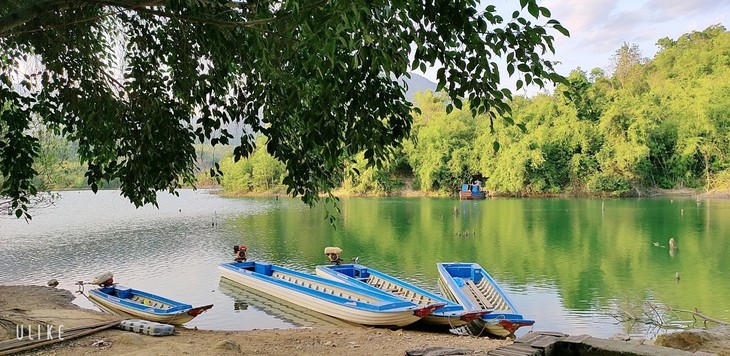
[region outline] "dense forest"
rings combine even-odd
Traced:
[[[448,98],[429,92],[416,95],[412,135],[392,157],[389,163],[379,167],[366,167],[363,153],[349,159],[341,171],[332,175],[342,181],[342,190],[354,194],[384,195],[397,194],[405,189],[435,194],[454,194],[461,183],[480,178],[493,194],[522,195],[574,194],[633,195],[652,188],[694,188],[726,190],[730,188],[730,32],[717,24],[703,31],[686,34],[675,40],[665,38],[658,40],[659,52],[651,59],[644,58],[636,45],[625,44],[614,53],[609,72],[597,68],[587,72],[577,67],[552,93],[513,98],[511,116],[472,116],[466,101],[460,110],[446,111]],[[234,163],[232,152],[202,144],[198,146],[199,185],[211,186],[208,170],[218,164],[224,175],[220,183],[229,195],[263,192],[284,193],[285,166],[266,152],[266,137],[259,137],[256,150],[250,157]],[[37,130],[42,148],[36,164],[39,189],[51,190],[84,187],[84,170],[76,156],[75,145]]]
[[[412,137],[385,167],[364,167],[361,155],[352,159],[342,172],[343,189],[351,193],[380,195],[397,194],[408,183],[409,188],[432,193],[453,193],[464,182],[483,177],[487,189],[496,194],[535,195],[567,193],[584,194],[634,195],[651,188],[679,188],[730,189],[730,32],[717,24],[703,31],[686,34],[675,40],[665,38],[658,40],[659,51],[652,60],[644,58],[636,45],[623,44],[611,59],[611,75],[598,68],[589,73],[577,68],[553,93],[513,99],[511,116],[490,120],[488,115],[473,117],[467,107],[447,113],[445,97],[428,92],[416,96],[415,104],[421,111],[415,115]],[[230,192],[270,190],[281,179],[282,169],[274,162],[267,163],[265,149],[260,149],[251,159],[234,165],[230,157],[223,159],[224,188]]]
[[[637,45],[624,44],[612,58],[612,75],[597,68],[588,73],[580,69],[574,70],[552,95],[541,94],[531,98],[516,97],[512,104],[512,116],[491,122],[487,117],[473,117],[462,111],[446,114],[441,97],[428,94],[419,97],[418,104],[422,112],[416,116],[413,135],[415,143],[407,143],[404,150],[420,188],[428,191],[449,190],[476,176],[484,177],[488,189],[499,194],[527,194],[578,193],[626,195],[639,193],[646,188],[683,188],[727,189],[730,184],[730,35],[722,26],[713,26],[703,31],[684,35],[675,41],[667,38],[658,40],[659,52],[652,60],[643,58]]]

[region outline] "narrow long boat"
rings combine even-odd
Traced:
[[[88,295],[89,299],[102,309],[107,312],[125,317],[137,318],[167,324],[180,325],[188,322],[214,305],[209,305],[198,307],[169,299],[150,293],[114,284],[89,290]]]
[[[361,289],[341,282],[329,280],[321,277],[296,271],[272,264],[253,261],[221,263],[219,269],[223,277],[258,291],[314,311],[356,324],[385,327],[401,327],[416,322],[442,305],[434,305],[423,307],[384,292]]]
[[[493,335],[501,337],[513,337],[516,330],[523,326],[530,326],[534,324],[534,320],[525,319],[518,311],[506,294],[493,279],[478,263],[437,263],[440,285],[448,298],[468,308],[477,309],[475,308],[493,309],[492,313],[482,316],[471,325],[473,330],[479,331],[483,330]]]
[[[314,311],[268,295],[234,282],[227,278],[220,278],[219,289],[223,294],[233,299],[235,312],[248,313],[252,307],[277,319],[282,320],[300,327],[325,326],[339,328],[354,328],[360,326]]]
[[[470,309],[436,294],[394,277],[387,274],[359,264],[345,264],[341,265],[325,265],[316,267],[316,274],[325,278],[341,281],[356,287],[379,291],[384,291],[418,305],[425,306],[437,304],[445,305],[424,317],[421,322],[429,325],[454,328],[465,325],[481,316],[488,314],[491,310],[481,309]]]

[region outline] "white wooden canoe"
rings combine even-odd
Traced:
[[[316,267],[316,274],[325,278],[342,281],[356,287],[367,289],[371,288],[384,291],[421,306],[426,306],[440,304],[444,306],[423,318],[421,322],[433,326],[454,328],[465,325],[483,315],[489,314],[490,310],[477,309],[470,310],[457,303],[431,292],[372,268],[357,264],[344,264],[340,265],[325,265]]]
[[[248,261],[219,264],[219,269],[223,277],[253,289],[297,305],[340,319],[357,324],[386,327],[401,327],[416,322],[433,311],[437,306],[423,308],[383,292],[365,291],[340,282],[333,281],[267,263]]]
[[[101,309],[109,313],[125,317],[136,318],[167,324],[180,325],[190,321],[203,312],[211,308],[214,305],[209,305],[197,307],[169,299],[150,293],[117,285],[88,290],[88,298]]]
[[[515,331],[523,326],[530,326],[534,324],[534,320],[525,319],[517,310],[506,294],[485,270],[479,265],[475,263],[437,263],[439,275],[439,283],[447,297],[468,308],[488,308],[493,309],[492,313],[483,316],[475,320],[471,330],[478,332],[482,330],[494,335],[502,337],[509,337],[514,336]]]

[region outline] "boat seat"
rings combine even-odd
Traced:
[[[133,294],[130,288],[121,286],[116,286],[115,289],[117,297],[118,297],[122,299],[129,299],[133,297]]]
[[[476,286],[490,302],[492,304],[492,308],[496,310],[511,310],[507,303],[504,299],[497,291],[491,283],[488,283],[486,279],[482,279]]]
[[[479,289],[472,280],[466,280],[464,285],[462,289],[469,298],[477,305],[482,309],[494,309],[492,303],[483,296]]]

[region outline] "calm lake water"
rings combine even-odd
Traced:
[[[606,337],[620,333],[653,338],[657,328],[617,321],[613,314],[649,303],[665,303],[677,308],[694,309],[728,321],[730,315],[730,200],[697,201],[683,198],[619,199],[497,199],[461,202],[454,198],[343,198],[340,203],[342,213],[334,230],[324,218],[324,208],[311,209],[296,199],[223,199],[207,191],[182,190],[179,197],[160,194],[159,208],[147,207],[136,209],[115,191],[65,192],[54,207],[35,211],[31,223],[0,216],[0,284],[42,284],[55,277],[63,288],[75,291],[74,281],[89,280],[100,271],[113,270],[116,282],[193,304],[215,303],[215,307],[186,326],[204,329],[239,330],[342,324],[336,320],[272,300],[221,280],[216,263],[231,260],[233,244],[248,244],[249,257],[311,272],[326,260],[322,250],[327,246],[342,246],[345,259],[358,256],[360,262],[438,292],[436,262],[478,262],[501,284],[524,315],[537,321],[533,330],[549,330]],[[679,326],[691,316],[667,317],[669,323]],[[671,255],[667,245],[673,236],[679,248]],[[93,309],[91,302],[80,296],[75,303]]]

